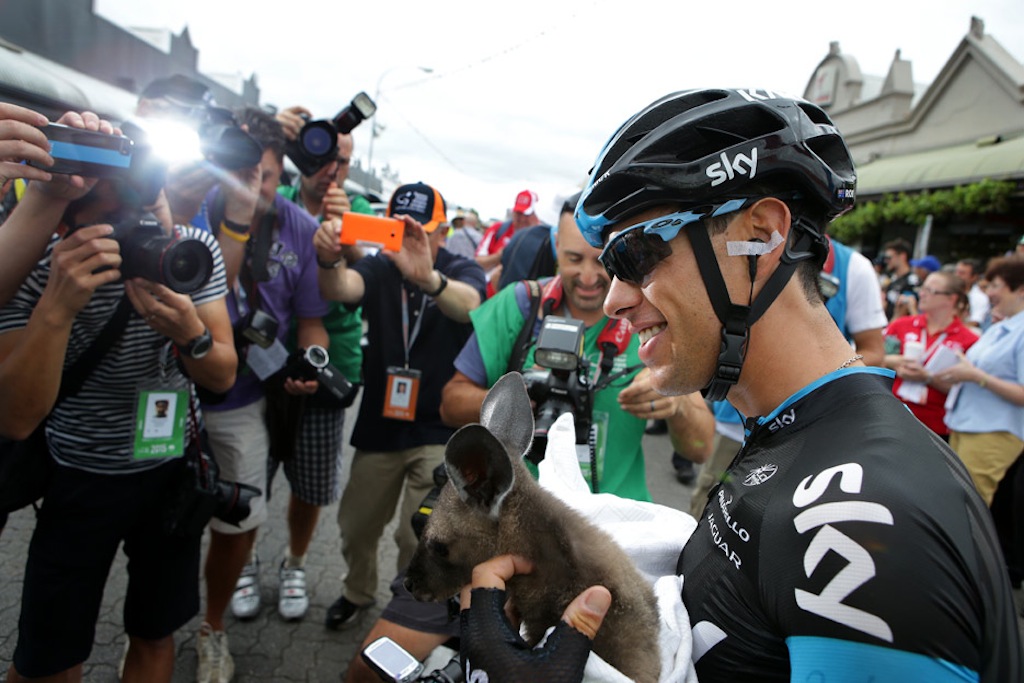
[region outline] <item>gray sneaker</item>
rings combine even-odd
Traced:
[[[259,580],[259,573],[260,565],[258,557],[254,557],[253,561],[245,565],[237,582],[236,587],[231,599],[231,610],[235,617],[242,620],[254,618],[259,612],[261,602]]]
[[[196,643],[198,658],[197,683],[228,683],[232,680],[234,672],[234,663],[229,650],[226,632],[222,631],[218,632],[213,630],[209,624],[204,622],[201,626]]]
[[[305,569],[300,567],[288,567],[285,559],[279,569],[279,587],[278,612],[284,620],[299,620],[303,618],[308,610],[309,602],[307,591]]]

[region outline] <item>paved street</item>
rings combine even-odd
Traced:
[[[272,488],[269,523],[261,530],[258,546],[263,567],[261,583],[265,606],[258,618],[241,623],[228,617],[228,633],[236,667],[235,681],[239,683],[276,682],[337,683],[367,631],[390,596],[388,585],[396,570],[396,547],[388,530],[381,545],[381,580],[378,590],[378,607],[370,612],[352,629],[338,632],[327,630],[323,625],[326,609],[340,594],[344,565],[340,553],[340,540],[335,516],[337,504],[325,510],[306,564],[312,605],[304,622],[285,623],[276,612],[277,568],[283,556],[286,542],[285,514],[288,484],[280,473]],[[14,514],[0,538],[0,682],[6,681],[6,671],[16,643],[21,586],[28,541],[35,518],[30,508]],[[112,568],[96,633],[95,646],[85,668],[85,680],[90,683],[116,683],[116,667],[124,648],[122,617],[125,583],[125,562],[122,554]],[[671,451],[667,436],[645,436],[644,442],[648,463],[648,480],[655,501],[687,509],[691,490],[677,483],[669,459]],[[178,653],[174,682],[194,682],[196,669],[195,634],[201,620],[198,616],[176,635]],[[346,431],[350,430],[355,416],[354,408],[346,422]],[[346,446],[346,479],[349,451]]]

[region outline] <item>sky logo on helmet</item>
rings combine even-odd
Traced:
[[[744,175],[752,179],[756,176],[757,162],[757,147],[752,147],[748,156],[738,152],[731,160],[724,151],[720,156],[721,161],[710,165],[706,170],[706,175],[712,179],[711,188],[729,180],[731,180],[737,175]]]

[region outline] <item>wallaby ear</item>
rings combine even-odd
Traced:
[[[466,504],[497,520],[502,502],[514,484],[514,474],[510,458],[503,444],[481,424],[470,424],[459,429],[447,442],[445,460],[447,472],[459,496]]]
[[[507,449],[511,457],[522,458],[529,450],[533,439],[534,425],[533,411],[522,374],[515,372],[511,372],[504,375],[491,387],[482,404],[480,421]]]

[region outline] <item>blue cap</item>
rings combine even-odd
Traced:
[[[930,273],[940,270],[942,266],[941,262],[933,255],[927,255],[920,259],[912,259],[909,264],[913,267],[918,267],[923,268]]]

